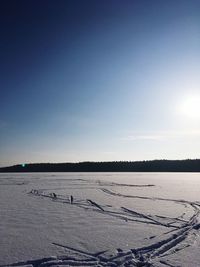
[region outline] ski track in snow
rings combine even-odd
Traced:
[[[126,195],[114,192],[104,187],[108,186],[111,187],[117,186],[138,187],[150,187],[155,185],[150,184],[142,185],[134,185],[113,183],[97,181],[93,181],[103,193],[112,196],[124,198],[143,199],[149,201],[161,201],[170,202],[182,205],[186,208],[190,208],[194,211],[189,219],[183,219],[187,211],[177,217],[172,218],[170,217],[151,214],[144,214],[139,212],[122,206],[117,209],[109,205],[101,205],[93,199],[75,199],[72,204],[70,201],[70,195],[54,194],[54,189],[33,189],[27,193],[31,196],[38,197],[59,203],[62,203],[87,210],[88,211],[97,212],[105,216],[109,216],[128,222],[134,222],[146,224],[151,224],[166,228],[167,230],[159,241],[153,242],[149,245],[140,247],[133,247],[127,251],[117,248],[115,254],[111,256],[105,253],[108,251],[102,251],[95,253],[91,253],[74,248],[71,247],[66,244],[52,243],[55,246],[64,248],[66,252],[66,255],[60,256],[51,256],[47,258],[17,262],[9,265],[0,265],[0,267],[16,266],[23,267],[38,267],[77,266],[99,266],[97,267],[109,266],[113,267],[122,266],[126,267],[131,266],[136,266],[140,267],[144,266],[148,267],[152,266],[164,266],[179,267],[179,265],[173,265],[168,261],[167,256],[178,252],[190,246],[196,237],[196,233],[200,228],[200,203],[183,200],[165,198],[141,196],[137,195]],[[16,182],[11,180],[8,184],[25,185],[25,182]],[[77,179],[77,181],[81,181],[85,182],[87,180],[81,179]],[[149,238],[153,241],[156,236],[152,236]]]

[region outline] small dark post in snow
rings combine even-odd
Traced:
[[[70,199],[70,203],[73,204],[73,196],[71,194]]]
[[[57,198],[57,197],[56,193],[52,193],[53,198]]]

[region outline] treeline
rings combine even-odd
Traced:
[[[6,167],[0,168],[0,172],[200,172],[200,159],[192,160],[163,160],[141,161],[124,161],[102,162],[91,162],[69,163],[41,163],[27,164],[17,165]]]

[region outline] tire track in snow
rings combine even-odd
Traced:
[[[193,210],[192,216],[187,220],[183,219],[184,213],[177,218],[173,218],[156,215],[147,215],[121,206],[116,212],[112,206],[98,204],[97,202],[90,199],[76,199],[73,204],[75,206],[101,213],[103,215],[108,215],[117,218],[130,221],[135,221],[138,223],[145,223],[152,224],[173,229],[165,233],[170,236],[146,246],[136,248],[134,247],[128,251],[124,251],[121,249],[117,249],[114,255],[110,256],[106,254],[106,251],[102,251],[95,253],[91,253],[83,251],[62,244],[54,243],[52,245],[63,247],[67,253],[62,256],[52,256],[52,257],[13,263],[9,265],[1,265],[0,267],[16,266],[23,267],[41,267],[88,266],[94,266],[98,267],[109,266],[115,267],[120,266],[127,267],[132,266],[143,267],[158,266],[157,264],[173,267],[179,267],[173,265],[163,258],[184,249],[190,245],[191,240],[194,235],[200,228],[200,206],[199,202],[191,202],[189,201],[164,198],[152,198],[144,196],[139,196],[123,195],[104,188],[100,188],[104,193],[121,197],[134,198],[150,200],[168,201],[184,205],[186,207],[190,206]],[[37,196],[49,199],[59,203],[70,204],[69,196],[56,195],[56,198],[42,190],[33,190],[28,194],[35,196]],[[178,225],[173,227],[173,220]]]

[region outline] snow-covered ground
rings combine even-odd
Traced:
[[[196,173],[33,173],[13,174],[0,174],[0,266],[38,267],[57,266],[166,266],[196,267],[200,266],[200,174]],[[70,203],[70,195],[75,199]]]

